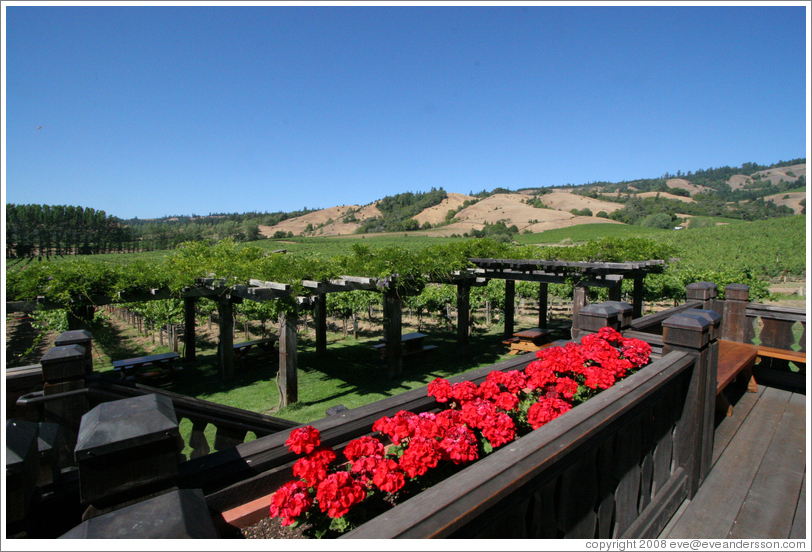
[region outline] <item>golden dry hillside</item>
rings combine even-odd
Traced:
[[[508,226],[515,226],[521,231],[541,232],[545,230],[587,223],[612,223],[616,221],[595,216],[602,211],[610,213],[622,208],[623,204],[586,197],[573,193],[573,188],[556,188],[537,198],[549,208],[536,208],[529,203],[534,197],[531,191],[495,194],[481,200],[464,194],[448,192],[448,197],[439,204],[426,209],[413,217],[421,227],[427,222],[434,228],[422,231],[432,235],[442,236],[467,233],[474,229],[480,230],[487,224],[503,222]],[[280,231],[297,235],[332,236],[353,234],[364,220],[381,216],[376,202],[365,206],[349,205],[324,209],[284,221],[275,226],[260,226],[261,233],[269,237]],[[781,181],[794,182],[806,174],[806,164],[801,164],[761,171],[752,175],[734,175],[728,182],[734,190],[753,184],[759,178],[776,184]],[[806,196],[802,191],[765,197],[765,201],[773,201],[779,205],[787,205],[799,213],[802,207],[799,202]],[[709,188],[695,185],[683,178],[670,178],[665,182],[670,188],[687,190],[691,194],[714,191]],[[660,197],[694,203],[694,199],[659,191]],[[593,216],[576,216],[571,213],[573,209],[581,211],[589,208]],[[438,227],[444,223],[449,212],[454,210],[456,222]],[[642,198],[657,196],[658,192],[643,192],[636,195]],[[474,204],[460,210],[466,200]],[[633,195],[636,188],[628,186]],[[595,191],[602,192],[599,186]]]

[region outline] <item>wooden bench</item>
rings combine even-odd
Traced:
[[[725,412],[727,416],[732,415],[732,407],[722,392],[726,387],[740,376],[748,378],[747,392],[758,392],[758,386],[752,374],[753,368],[762,357],[776,358],[806,365],[806,352],[799,352],[745,343],[740,343],[724,340],[719,340],[719,355],[717,371],[717,409]]]
[[[401,335],[401,340],[403,345],[402,354],[403,358],[410,356],[430,351],[436,349],[437,345],[423,345],[423,341],[429,335],[416,332]],[[382,338],[382,342],[372,347],[379,352],[381,359],[386,358],[386,340]]]
[[[513,337],[501,342],[511,347],[509,353],[514,355],[526,352],[533,352],[542,349],[548,336],[553,333],[552,329],[534,328],[514,333]]]
[[[238,343],[233,345],[235,360],[243,360],[249,351],[256,348],[263,351],[261,355],[274,354],[274,344],[278,341],[278,337],[272,336],[266,338],[255,340]]]
[[[797,364],[806,364],[806,353],[803,351],[794,351],[762,346],[758,346],[758,356],[761,357],[777,358],[793,362]]]
[[[171,375],[173,371],[177,370],[173,365],[173,361],[181,356],[175,352],[164,353],[115,361],[113,363],[113,370],[121,373],[121,379],[135,379],[141,377],[147,378],[160,376]],[[153,367],[154,369],[148,372],[141,372],[144,368]]]

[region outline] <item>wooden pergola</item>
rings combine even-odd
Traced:
[[[475,267],[431,282],[456,285],[457,329],[457,354],[467,355],[470,318],[470,291],[472,287],[485,286],[490,279],[503,279],[506,285],[504,334],[508,337],[514,333],[514,302],[516,281],[529,281],[539,283],[539,327],[545,328],[547,324],[547,288],[549,283],[566,283],[574,279],[572,336],[578,336],[577,320],[580,309],[586,305],[588,287],[608,287],[610,300],[621,300],[621,282],[626,277],[634,280],[633,303],[633,318],[642,316],[643,281],[648,274],[663,271],[665,263],[660,260],[619,263],[470,258]],[[185,359],[195,360],[195,303],[201,296],[217,301],[220,320],[218,360],[222,379],[230,379],[234,373],[233,305],[248,300],[262,302],[294,297],[293,287],[288,284],[251,279],[246,285],[228,285],[223,279],[203,278],[179,294],[184,301]],[[382,292],[387,373],[392,378],[402,373],[402,297],[421,292],[420,288],[381,289],[376,278],[353,276],[342,276],[328,281],[301,281],[307,293],[294,296],[300,309],[312,309],[316,334],[316,354],[327,354],[327,294],[358,290]],[[281,315],[279,321],[279,371],[280,405],[285,406],[298,400],[296,347],[297,337],[295,316]],[[177,298],[168,291],[155,289],[148,293],[122,294],[118,297],[94,297],[86,304],[96,306],[124,302],[136,302]],[[7,302],[7,312],[62,308],[41,298],[34,302]]]

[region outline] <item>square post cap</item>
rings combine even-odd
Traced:
[[[596,304],[590,304],[581,308],[578,314],[579,320],[579,329],[583,331],[596,332],[602,328],[608,326],[616,330],[620,328],[621,318],[621,311],[617,306],[605,303],[600,303]]]
[[[602,304],[613,306],[617,308],[620,314],[621,328],[627,328],[631,323],[633,316],[633,308],[631,304],[621,301],[606,301]]]
[[[708,300],[716,297],[718,288],[716,284],[712,282],[694,282],[686,286],[686,294],[688,299],[699,300]]]
[[[733,283],[728,285],[724,288],[725,294],[725,300],[749,301],[749,286],[742,284]]]
[[[102,403],[94,408],[82,417],[75,449],[75,457],[77,462],[126,449],[163,440],[170,436],[174,437],[179,435],[178,422],[171,399],[162,395],[150,394],[136,397]]]
[[[6,470],[7,474],[23,474],[26,470],[25,466],[31,462],[38,461],[38,448],[39,424],[21,420],[7,420],[6,425]]]
[[[77,344],[73,344],[67,345],[53,347],[46,352],[41,359],[40,364],[46,365],[51,364],[60,363],[68,361],[83,359],[85,354],[85,347]]]
[[[54,342],[54,346],[62,346],[76,344],[81,344],[92,340],[92,334],[87,330],[73,330],[64,332],[57,337]]]
[[[204,539],[215,539],[219,537],[201,489],[177,489],[136,503],[87,520],[59,537],[63,539],[181,539],[185,538]]]
[[[713,322],[705,315],[697,309],[690,309],[674,315],[663,321],[663,340],[665,344],[681,346],[695,349],[699,349],[703,347],[710,341]]]

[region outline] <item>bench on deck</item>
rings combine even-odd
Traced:
[[[726,387],[740,376],[748,380],[747,392],[758,392],[758,386],[752,374],[753,368],[762,357],[777,358],[803,364],[807,363],[805,352],[797,352],[790,350],[779,349],[746,343],[740,343],[724,340],[719,340],[719,354],[717,372],[717,388],[716,392],[717,398],[716,404],[717,410],[724,411],[728,417],[732,415],[732,407],[722,392]]]
[[[173,361],[181,356],[175,352],[164,353],[115,361],[113,363],[113,370],[121,374],[121,379],[128,379],[147,378],[163,376],[170,376],[176,369],[173,365]],[[143,370],[150,367],[154,369],[147,371]]]
[[[271,336],[266,338],[238,343],[233,344],[235,360],[240,360],[244,359],[248,352],[256,347],[258,349],[262,351],[261,355],[273,354],[275,352],[274,345],[278,340],[277,336]]]

